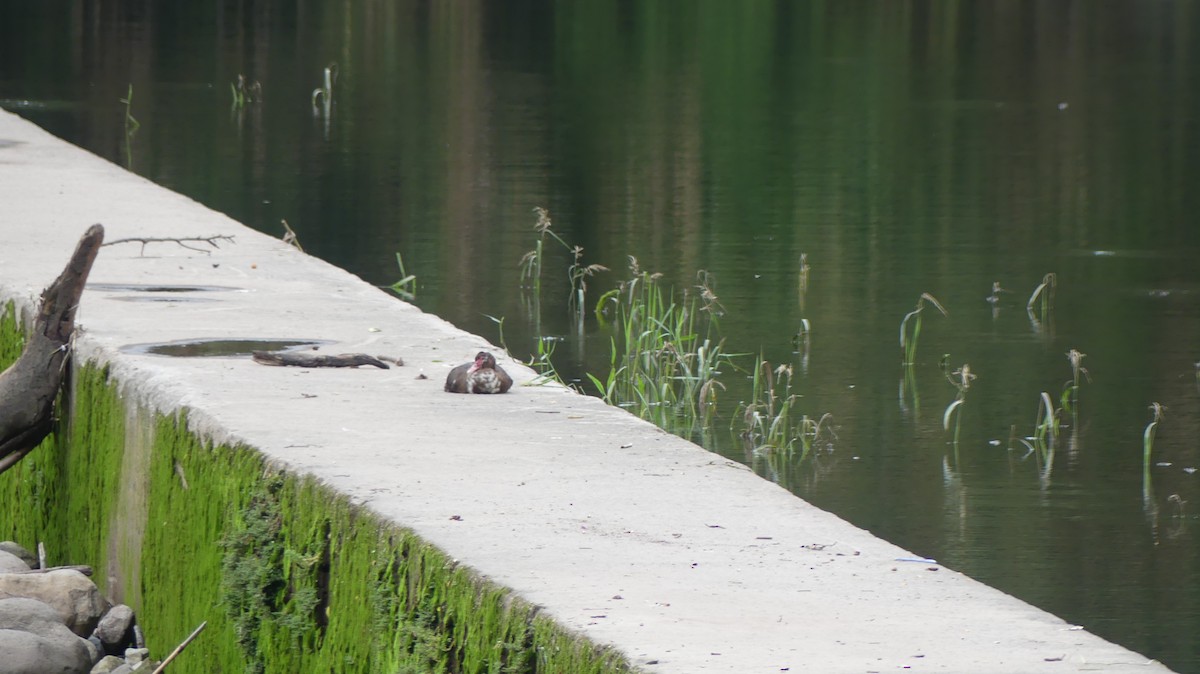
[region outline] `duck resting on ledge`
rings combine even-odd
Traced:
[[[463,364],[452,369],[447,376],[444,391],[454,393],[478,393],[482,394],[505,393],[511,388],[513,381],[509,375],[497,364],[495,359],[490,353],[481,351],[476,356],[473,362]]]

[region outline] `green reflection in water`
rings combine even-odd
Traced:
[[[25,3],[20,20],[0,21],[0,100],[47,102],[13,107],[48,129],[116,161],[123,157],[123,109],[116,101],[133,83],[141,128],[129,142],[134,170],[276,236],[286,218],[309,251],[383,286],[395,280],[394,251],[420,281],[419,305],[473,332],[495,336],[489,315],[506,317],[507,342],[518,355],[534,352],[538,332],[567,338],[555,352],[557,370],[572,378],[607,367],[609,335],[591,319],[575,329],[566,274],[548,273],[539,317],[531,316],[519,288],[519,260],[534,239],[532,208],[548,207],[562,236],[612,272],[588,280],[595,297],[619,282],[629,254],[682,290],[702,268],[714,276],[728,348],[792,364],[805,413],[835,415],[838,445],[819,461],[755,466],[791,490],[894,542],[950,565],[1185,672],[1200,672],[1193,639],[1200,627],[1200,546],[1196,524],[1200,477],[1182,470],[1200,465],[1200,403],[1194,371],[1200,322],[1197,119],[1196,3],[843,2],[479,2],[456,3],[183,3],[141,8],[114,2],[78,3],[62,18],[54,7]],[[1066,353],[1087,352],[1090,375],[1047,481],[1033,458],[1007,450],[1011,433],[1032,434],[1043,390],[1055,396],[1072,376]],[[895,332],[922,292],[937,296],[951,315],[926,322],[911,384],[922,405],[903,397]],[[954,460],[941,413],[954,397],[936,366],[945,352],[976,373]],[[1153,400],[1169,408],[1156,436],[1152,507],[1143,503],[1141,436]],[[1031,323],[1023,301],[1050,271],[1059,281],[1053,320]],[[334,60],[340,69],[328,128],[311,114],[311,92]],[[262,100],[231,113],[228,86],[240,74],[263,85]],[[733,440],[715,432],[706,442],[718,451],[754,463]],[[726,398],[735,403],[750,385],[730,374]],[[994,306],[984,301],[996,281],[1013,292]],[[567,270],[567,252],[552,251],[545,268]],[[799,294],[801,253],[810,265],[807,292]],[[807,320],[807,349],[792,345]]]

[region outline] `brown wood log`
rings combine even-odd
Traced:
[[[279,352],[253,351],[252,356],[254,361],[264,365],[279,366],[292,366],[313,368],[326,367],[355,367],[363,365],[370,365],[383,369],[389,369],[388,365],[376,358],[363,353],[330,355],[322,355],[300,352]]]
[[[20,358],[0,375],[0,473],[4,472],[36,447],[50,432],[54,423],[54,405],[65,375],[71,340],[74,330],[76,313],[86,280],[103,240],[104,228],[98,224],[90,227],[81,239],[63,271],[53,283],[43,291],[31,334]]]

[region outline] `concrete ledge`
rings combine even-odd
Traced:
[[[269,469],[330,493],[371,514],[361,521],[400,526],[428,549],[453,559],[475,579],[509,589],[555,629],[613,649],[647,672],[878,672],[898,670],[976,672],[1166,672],[1165,668],[948,569],[898,560],[912,555],[806,503],[736,465],[591,398],[554,386],[520,386],[534,376],[527,368],[503,362],[519,384],[506,396],[453,396],[440,391],[446,371],[488,344],[349,275],[76,148],[0,111],[0,298],[29,308],[90,223],[102,222],[109,240],[127,237],[235,236],[237,242],[209,255],[162,243],[142,251],[134,244],[103,248],[92,273],[92,284],[216,285],[238,290],[206,294],[204,303],[128,301],[131,292],[89,289],[84,295],[75,358],[106,377],[127,414],[181,422],[202,447],[243,448]],[[121,352],[126,345],[195,338],[313,338],[333,341],[325,353],[360,351],[404,357],[403,368],[325,371],[264,367],[247,360],[162,357]],[[150,517],[140,551],[144,566],[171,555],[172,535]],[[156,441],[149,450],[149,466],[167,464]],[[212,465],[243,471],[258,470],[240,459]],[[175,564],[176,582],[189,583],[186,565]],[[350,517],[327,519],[334,529],[349,526]],[[171,480],[172,468],[151,478]]]

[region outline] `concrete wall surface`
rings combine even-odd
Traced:
[[[554,385],[526,386],[535,373],[505,357],[499,349],[340,270],[47,134],[14,115],[0,112],[0,298],[28,308],[60,270],[82,232],[96,221],[105,225],[108,239],[229,235],[235,239],[208,254],[169,243],[126,243],[102,248],[80,307],[76,360],[107,367],[127,405],[171,415],[184,408],[193,433],[217,443],[252,447],[290,474],[309,475],[541,609],[540,614],[598,644],[612,646],[645,672],[699,672],[1165,672],[1166,668],[945,567],[902,560],[913,555],[810,505],[737,465],[590,397]],[[258,365],[248,359],[178,358],[122,352],[127,345],[201,338],[329,340],[320,353],[362,352],[403,357],[405,367],[313,370]],[[482,348],[494,351],[519,384],[503,396],[453,395],[441,391],[446,372]],[[151,295],[117,287],[136,284],[217,286],[234,289],[191,294],[197,301],[137,301]]]

